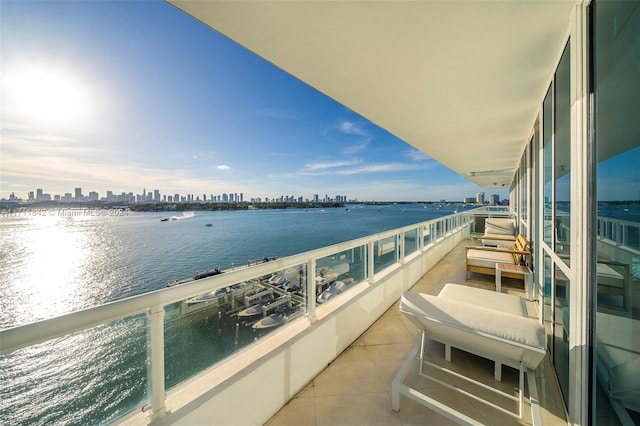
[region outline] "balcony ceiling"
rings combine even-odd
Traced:
[[[485,188],[508,186],[535,121],[538,108],[544,96],[565,42],[574,1],[426,1],[422,2],[298,1],[213,1],[167,0],[172,4],[275,65],[358,113],[458,173]]]

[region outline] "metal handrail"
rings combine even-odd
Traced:
[[[304,263],[312,259],[317,259],[396,235],[458,216],[482,214],[483,207],[387,231],[313,250],[241,269],[229,271],[222,274],[184,284],[118,300],[101,305],[43,320],[6,329],[0,331],[0,355],[10,353],[16,350],[112,321],[148,311],[151,307],[160,305],[164,306],[238,283],[249,280]]]

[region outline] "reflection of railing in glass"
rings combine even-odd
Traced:
[[[596,226],[597,238],[601,240],[606,240],[618,247],[640,253],[640,223],[605,217],[598,217]]]

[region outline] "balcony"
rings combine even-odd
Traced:
[[[293,425],[377,424],[394,425],[421,424],[456,424],[452,420],[422,406],[410,399],[401,396],[400,412],[395,413],[391,407],[391,382],[419,336],[419,332],[399,311],[397,302],[364,333],[283,408],[267,422],[268,426]],[[462,396],[439,385],[416,377],[410,377],[412,384],[446,405],[451,405],[458,410],[484,424],[531,424],[528,395],[525,396],[525,416],[523,421],[518,421],[486,405]],[[464,260],[464,247],[471,242],[465,239],[418,281],[410,290],[436,295],[447,282],[465,283]],[[553,370],[548,355],[536,372],[536,379],[542,425],[567,425],[565,411]],[[468,353],[453,349],[452,360],[462,373],[491,386],[496,386],[506,391],[518,390],[518,375],[515,369],[504,368],[502,382],[493,380],[493,362]],[[444,345],[431,341],[427,349],[429,361],[444,366],[448,364],[444,359]],[[493,277],[473,273],[466,285],[492,290],[496,288]],[[522,281],[507,279],[503,292],[526,298]],[[446,379],[451,383],[487,399],[495,399],[493,394],[457,380]],[[529,317],[537,317],[537,308],[534,302],[527,302]],[[501,404],[506,409],[517,412],[517,402]]]
[[[276,424],[309,420],[311,424],[322,424],[327,419],[334,419],[333,423],[353,423],[374,407],[381,410],[377,418],[404,423],[434,414],[405,400],[398,415],[390,410],[390,386],[393,375],[417,338],[417,333],[398,312],[397,302],[402,292],[415,285],[414,290],[435,293],[448,281],[464,283],[463,253],[470,231],[481,227],[483,217],[507,214],[503,211],[480,210],[445,217],[234,271],[36,323],[1,331],[2,354],[44,353],[49,351],[60,357],[57,365],[72,362],[71,344],[82,341],[76,350],[96,349],[99,354],[108,353],[112,345],[105,343],[110,335],[120,333],[131,341],[137,360],[131,371],[131,381],[144,389],[125,407],[108,415],[101,421],[140,424],[161,421],[167,424],[262,424],[287,404],[270,422]],[[276,300],[273,305],[263,304],[258,317],[250,322],[237,320],[235,342],[232,334],[227,354],[217,360],[186,340],[184,346],[168,340],[182,338],[175,330],[184,321],[199,318],[210,332],[224,322],[218,303],[222,299],[233,318],[240,318],[241,300],[247,306],[264,298]],[[562,419],[564,415],[552,370],[547,361],[540,371],[539,387],[544,419]],[[251,335],[251,329],[258,329],[282,307],[294,308],[277,331]],[[454,350],[454,359],[482,379],[488,362]],[[481,413],[475,406],[443,393],[444,401]],[[493,288],[492,277],[475,276],[468,284]],[[101,368],[103,376],[90,377],[93,384],[103,385],[111,380],[109,368]],[[435,343],[428,353],[441,363],[442,350]],[[188,364],[189,370],[177,378],[174,369],[176,364]],[[512,377],[505,367],[503,386],[509,387]],[[117,395],[120,391],[115,386],[108,391]],[[332,293],[339,281],[344,286]],[[251,401],[251,410],[245,410],[247,401]],[[481,419],[492,419],[490,411]],[[518,294],[518,288],[505,287]]]

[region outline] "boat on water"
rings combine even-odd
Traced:
[[[252,328],[255,330],[263,330],[277,327],[282,325],[286,322],[294,317],[296,317],[296,313],[300,312],[300,306],[289,303],[288,304],[277,307],[274,313],[264,318],[253,324]]]
[[[197,273],[194,276],[179,280],[175,280],[167,285],[168,287],[172,287],[176,285],[184,284],[190,282],[201,279],[221,274],[224,272],[217,267],[207,271]]]
[[[231,291],[229,287],[224,287],[226,288],[221,288],[205,294],[188,299],[183,302],[186,304],[192,304],[212,301],[213,300],[217,300],[221,298],[225,298],[227,294]]]
[[[164,218],[159,221],[163,222],[169,221],[169,218]]]
[[[269,305],[273,304],[277,299],[272,295],[260,299],[258,303],[247,308],[243,310],[238,313],[238,317],[243,317],[245,318],[263,314],[265,308],[269,309]]]
[[[321,304],[329,300],[336,295],[342,292],[346,289],[346,285],[344,281],[337,280],[333,283],[325,290],[319,295],[317,299],[317,303]]]

